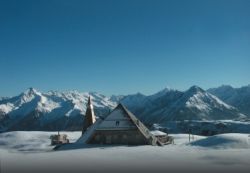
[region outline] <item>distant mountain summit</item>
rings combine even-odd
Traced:
[[[177,121],[186,120],[204,120],[235,119],[240,118],[245,116],[239,112],[236,108],[225,103],[215,96],[207,92],[201,88],[197,86],[191,86],[187,91],[183,92],[175,90],[169,90],[164,94],[160,95],[156,92],[157,98],[155,95],[147,96],[139,96],[140,100],[140,104],[139,108],[136,104],[131,104],[131,101],[127,105],[128,100],[138,100],[137,95],[132,95],[125,97],[125,101],[122,99],[122,103],[126,105],[129,108],[137,115],[147,124],[156,123],[163,123],[168,121],[172,121],[179,120]]]
[[[15,97],[0,100],[0,130],[4,131],[5,130],[46,130],[69,129],[77,129],[81,127],[82,120],[85,113],[86,108],[86,104],[88,96],[91,95],[96,112],[99,116],[107,114],[108,112],[116,106],[116,102],[113,102],[110,98],[100,94],[96,93],[81,93],[76,91],[62,92],[51,91],[46,93],[42,93],[33,88],[29,88],[29,89],[19,95]]]
[[[43,93],[33,88],[28,89],[19,95],[14,97],[0,99],[0,131],[21,130],[80,130],[83,123],[83,117],[85,113],[87,100],[90,94],[93,102],[96,115],[100,117],[104,117],[120,102],[130,109],[140,120],[149,125],[156,123],[163,124],[170,121],[197,120],[213,120],[238,119],[246,117],[243,113],[248,114],[249,110],[250,86],[235,89],[229,86],[224,86],[206,91],[197,86],[191,86],[187,91],[182,91],[166,88],[154,94],[148,96],[140,93],[125,96],[121,95],[108,97],[95,92],[87,92],[81,93],[77,91],[60,92],[56,91],[51,91]]]

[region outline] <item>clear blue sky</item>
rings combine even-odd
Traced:
[[[34,87],[42,91],[55,90],[69,90],[76,89],[80,91],[96,91],[105,94],[129,94],[139,91],[146,94],[151,94],[167,86],[178,89],[184,90],[195,84],[206,89],[223,84],[230,84],[235,87],[250,84],[250,0],[244,0],[150,0],[86,0],[0,0],[0,96],[6,96],[15,95],[29,87]]]

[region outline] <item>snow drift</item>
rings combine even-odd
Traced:
[[[198,146],[210,148],[215,148],[234,149],[249,149],[250,147],[250,135],[246,134],[243,134],[231,133],[229,134],[222,134],[209,137],[205,138],[206,139],[201,139],[197,141],[191,143],[191,145],[196,146]]]

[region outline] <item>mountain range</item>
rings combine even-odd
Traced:
[[[83,122],[83,118],[85,113],[88,96],[91,95],[96,115],[99,117],[104,117],[120,102],[130,109],[135,115],[147,125],[151,125],[155,123],[163,124],[169,121],[198,120],[224,120],[245,119],[250,117],[250,85],[239,88],[235,88],[224,85],[220,87],[204,90],[197,86],[193,86],[185,91],[179,91],[174,89],[166,88],[152,95],[146,95],[139,93],[131,95],[114,95],[109,97],[95,92],[87,92],[83,93],[76,91],[60,92],[56,91],[52,91],[44,93],[40,92],[33,88],[29,89],[17,96],[8,98],[4,97],[0,98],[0,131],[25,130],[80,130]]]

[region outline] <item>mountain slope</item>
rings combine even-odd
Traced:
[[[168,120],[184,120],[182,119],[191,120],[212,120],[233,119],[238,118],[242,116],[239,111],[235,108],[225,103],[213,95],[196,86],[193,86],[183,94],[183,96],[175,103],[174,108],[169,112],[168,113],[170,114]]]
[[[46,93],[43,93],[31,88],[15,97],[9,98],[3,98],[0,102],[0,131],[21,130],[80,130],[83,122],[83,115],[85,114],[87,98],[91,94],[96,116],[105,116],[120,102],[130,109],[134,114],[146,124],[151,125],[155,123],[164,123],[170,121],[197,120],[214,120],[237,119],[245,116],[237,109],[225,103],[215,96],[196,86],[194,86],[184,92],[167,88],[152,95],[147,96],[140,93],[126,96],[115,96],[107,97],[101,94],[93,92],[87,93],[81,93],[76,91],[62,92],[51,91]]]
[[[214,95],[215,95],[222,100],[228,104],[229,104],[235,107],[241,111],[243,113],[249,117],[250,117],[250,85],[239,88],[234,88],[228,85],[222,85],[221,87],[208,89],[208,93],[209,92]]]
[[[207,120],[230,119],[236,119],[244,116],[235,108],[225,103],[212,94],[208,93],[197,86],[193,86],[188,90],[184,92],[173,90],[168,90],[163,94],[159,95],[159,93],[146,97],[146,96],[142,98],[140,107],[134,106],[128,104],[122,100],[122,102],[127,106],[143,120],[146,124],[159,123],[163,123],[167,121],[184,120]],[[136,95],[130,96],[135,100]],[[125,99],[129,101],[129,98]]]
[[[13,98],[4,99],[0,101],[0,115],[1,121],[0,128],[3,130],[46,130],[69,129],[80,129],[82,123],[86,108],[86,104],[88,96],[91,95],[96,112],[97,116],[104,115],[108,113],[112,109],[116,106],[116,102],[111,101],[110,98],[97,93],[80,93],[76,91],[64,92],[54,92],[42,93],[32,88]]]

